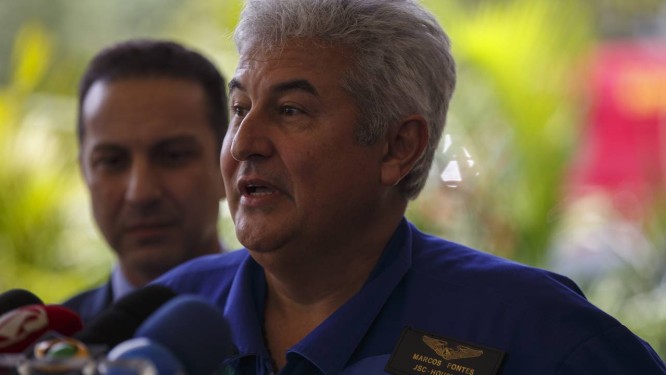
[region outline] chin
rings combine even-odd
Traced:
[[[270,251],[272,242],[271,238],[271,232],[262,226],[248,224],[247,221],[243,221],[236,224],[236,236],[239,242],[246,248],[253,251],[262,252]]]
[[[266,244],[261,241],[253,240],[254,241],[240,240],[239,238],[239,242],[247,249],[252,252],[259,253],[268,253],[272,251],[275,248]]]
[[[146,246],[136,247],[124,255],[125,260],[137,264],[148,267],[153,266],[157,266],[163,264],[177,264],[177,261],[173,261],[175,257],[172,255],[178,252],[174,249],[162,245],[160,246]]]
[[[280,240],[277,238],[273,238],[265,233],[258,235],[251,236],[245,235],[245,236],[237,234],[240,243],[247,249],[252,252],[257,253],[270,253],[275,251],[281,247],[287,241]]]

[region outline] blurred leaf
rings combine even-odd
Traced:
[[[50,60],[52,45],[49,37],[44,29],[37,23],[29,23],[22,26],[17,35],[12,53],[13,72],[11,78],[11,86],[20,92],[29,92],[34,89],[44,76]]]
[[[474,169],[455,190],[436,194],[466,203],[451,205],[460,208],[453,225],[442,225],[447,236],[475,247],[534,265],[542,266],[547,254],[561,194],[560,189],[581,122],[579,117],[580,99],[571,95],[578,64],[582,54],[594,38],[587,25],[590,21],[589,14],[581,3],[569,0],[553,1],[509,0],[470,3],[432,0],[425,3],[433,10],[452,39],[453,52],[458,64],[458,87],[452,103],[449,125],[446,131],[453,135],[457,155],[447,152],[438,155],[440,169],[463,151],[470,153],[475,164]]]

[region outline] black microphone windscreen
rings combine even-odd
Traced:
[[[177,295],[172,289],[161,285],[148,285],[128,294],[120,299],[103,311],[86,327],[74,337],[87,344],[104,345],[111,348],[124,341],[132,338],[137,328],[156,310],[165,303]]]
[[[142,322],[157,309],[178,294],[171,289],[162,285],[148,285],[128,294],[114,303],[110,308],[126,312],[130,316],[138,318]]]
[[[43,304],[43,303],[39,298],[29,291],[22,289],[13,289],[0,294],[0,315],[15,309],[28,305]]]

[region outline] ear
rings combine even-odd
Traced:
[[[428,144],[429,134],[426,120],[421,115],[412,115],[402,120],[400,124],[389,131],[384,148],[381,175],[382,183],[387,186],[395,186],[410,172],[415,164],[422,156]]]

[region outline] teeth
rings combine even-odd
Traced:
[[[260,186],[248,186],[247,190],[250,195],[257,196],[263,196],[268,195],[272,193],[272,190],[266,187]]]

